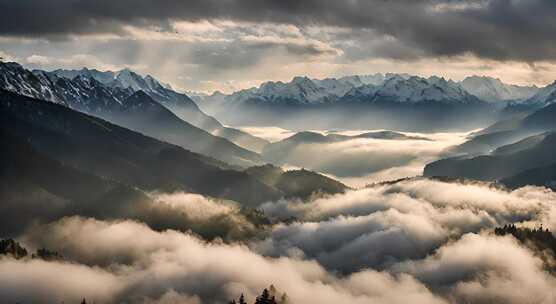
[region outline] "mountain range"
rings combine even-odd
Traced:
[[[502,121],[488,127],[472,136],[467,142],[451,149],[457,156],[435,161],[427,165],[424,170],[424,176],[460,177],[478,180],[498,181],[510,187],[517,187],[529,184],[545,186],[556,189],[556,171],[553,170],[556,163],[556,115],[556,103],[550,103],[544,107],[535,111],[531,114]]]
[[[536,86],[521,86],[505,84],[500,79],[483,76],[470,76],[459,82],[462,88],[481,99],[489,102],[508,101],[513,101],[526,100],[534,96],[540,89]]]
[[[307,77],[294,77],[291,82],[265,82],[258,87],[238,91],[229,95],[216,92],[212,95],[197,95],[199,101],[208,101],[202,106],[208,108],[212,106],[210,102],[220,103],[225,99],[230,102],[245,102],[249,100],[253,102],[313,104],[319,104],[345,101],[355,98],[365,98],[367,103],[382,97],[388,97],[397,102],[444,101],[452,100],[456,102],[463,102],[474,98],[467,95],[472,95],[484,101],[510,101],[525,100],[535,95],[540,89],[535,86],[520,86],[506,84],[495,78],[480,76],[470,76],[459,82],[448,80],[434,76],[426,78],[404,74],[395,74],[391,73],[383,74],[378,73],[371,75],[362,75],[348,76],[339,78],[311,79]]]
[[[343,188],[323,176],[306,171],[277,173],[281,168],[270,169],[261,165],[268,162],[280,165],[290,162],[288,156],[302,145],[313,143],[332,143],[352,139],[353,136],[302,132],[273,144],[239,130],[223,126],[215,117],[205,114],[204,109],[227,122],[238,120],[243,124],[260,123],[306,129],[367,127],[409,130],[449,130],[489,123],[493,124],[471,135],[468,141],[446,152],[454,157],[433,162],[425,167],[424,175],[459,177],[487,180],[510,180],[514,186],[535,175],[547,176],[556,160],[552,152],[556,127],[556,82],[543,88],[508,85],[497,79],[473,76],[457,82],[437,77],[424,78],[405,74],[381,74],[324,79],[320,80],[297,76],[290,83],[268,82],[258,87],[226,95],[217,92],[210,96],[194,96],[195,100],[148,75],[144,77],[128,69],[114,72],[105,72],[84,68],[80,70],[29,71],[18,63],[0,63],[0,86],[3,105],[3,128],[18,141],[29,144],[42,155],[89,174],[147,190],[159,189],[192,191],[212,196],[233,199],[249,205],[256,205],[268,199],[296,194],[306,196],[328,183],[335,192]],[[122,139],[106,138],[106,134],[97,134],[96,125],[126,139],[140,135],[160,144],[146,156],[138,143],[107,145],[121,155],[113,155],[96,147],[95,143],[116,143]],[[237,179],[257,189],[257,195],[244,193],[244,186],[232,190],[226,182],[219,182],[212,188],[205,185],[206,179],[229,175],[230,180]],[[429,140],[426,138],[405,138],[402,133],[383,131],[360,134],[357,138]],[[180,170],[190,170],[191,166],[200,170],[184,180]],[[161,154],[181,164],[175,168],[169,162],[159,163]],[[307,186],[307,193],[294,188],[300,177]],[[270,174],[276,181],[268,184],[260,180]],[[158,170],[140,173],[156,162]],[[70,119],[76,121],[81,130],[73,130],[74,124],[66,125]],[[66,149],[62,149],[53,141],[58,136]],[[252,166],[258,170],[242,171]],[[91,115],[78,116],[76,111]],[[54,111],[45,101],[57,107]],[[169,172],[158,172],[161,167]],[[131,160],[128,154],[136,154]]]
[[[286,175],[280,185],[270,185],[249,173],[220,161],[144,135],[93,116],[75,111],[65,106],[20,95],[0,89],[0,111],[3,142],[10,143],[10,149],[2,152],[2,176],[12,176],[13,180],[26,180],[34,191],[19,192],[20,200],[38,191],[64,204],[72,202],[81,207],[95,203],[117,204],[129,197],[145,197],[135,190],[172,192],[181,191],[201,194],[211,197],[233,200],[245,207],[255,207],[265,202],[281,198],[300,195],[298,190],[291,188],[289,174],[296,174],[294,170]],[[302,180],[311,185],[311,192],[328,189],[328,184],[340,185],[339,190],[347,187],[318,174],[301,172],[302,176],[292,184],[297,184]],[[115,189],[123,190],[123,195],[99,202]],[[7,185],[3,188],[2,197],[17,197]]]
[[[306,77],[295,77],[289,82],[266,82],[255,88],[243,90],[227,95],[217,92],[211,95],[194,95],[193,99],[148,75],[144,77],[128,69],[114,72],[83,68],[79,70],[27,71],[16,63],[3,63],[0,69],[0,87],[21,94],[64,104],[73,108],[108,119],[107,113],[113,114],[115,109],[120,109],[126,98],[140,90],[184,121],[215,136],[221,137],[242,148],[260,153],[268,142],[236,129],[223,126],[219,121],[232,125],[269,125],[297,129],[318,128],[322,129],[351,128],[367,129],[380,128],[407,131],[431,131],[468,128],[489,124],[517,113],[529,112],[553,101],[556,97],[556,84],[545,87],[508,85],[496,78],[473,76],[458,82],[434,76],[426,78],[404,74],[380,74],[347,76],[339,78],[313,79]],[[222,159],[220,155],[211,155],[225,161],[242,165],[253,165],[259,162],[256,156],[244,152],[236,157]]]
[[[115,73],[84,69],[76,71],[60,70],[48,72],[38,70],[30,71],[15,63],[0,63],[0,88],[23,95],[64,105],[76,110],[107,119],[151,136],[180,145],[187,149],[215,157],[224,161],[243,166],[259,164],[260,158],[257,153],[239,145],[252,146],[253,150],[260,149],[268,142],[237,130],[223,127],[218,121],[202,112],[191,99],[185,95],[173,91],[149,76],[143,77],[129,70],[125,70]],[[141,107],[148,107],[150,111],[142,111]],[[217,135],[230,136],[231,140]],[[155,122],[165,121],[164,126]]]
[[[478,124],[487,125],[496,121],[505,113],[502,109],[510,105],[522,105],[527,112],[551,101],[551,87],[541,88],[534,86],[524,86],[508,85],[495,78],[473,76],[457,82],[434,76],[426,78],[404,74],[373,74],[375,75],[349,76],[340,78],[312,79],[305,77],[294,77],[291,82],[265,82],[258,87],[238,91],[228,95],[217,92],[211,95],[199,95],[194,98],[202,109],[228,124],[277,125],[292,129],[308,129],[308,121],[322,129],[339,128],[381,128],[403,130],[445,130],[451,128],[469,128]]]
[[[259,153],[268,142],[236,129],[225,127],[213,117],[207,115],[199,109],[195,102],[186,95],[173,90],[170,85],[161,83],[149,75],[144,77],[128,69],[115,72],[108,71],[104,72],[84,68],[80,70],[56,70],[49,73],[60,77],[71,79],[79,76],[89,78],[93,78],[107,86],[113,88],[130,88],[135,92],[142,91],[161,104],[172,111],[183,120],[210,133],[227,139],[238,145]]]

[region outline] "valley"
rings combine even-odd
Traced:
[[[523,270],[515,261],[526,264],[527,277],[535,280],[544,291],[554,286],[549,254],[538,248],[551,248],[550,231],[556,231],[556,170],[555,84],[541,88],[512,86],[487,77],[471,77],[459,83],[441,78],[388,74],[317,80],[298,76],[289,83],[266,83],[257,88],[226,95],[187,96],[151,76],[143,76],[131,70],[103,71],[85,68],[76,70],[29,70],[16,63],[0,63],[0,108],[2,141],[0,203],[0,294],[8,287],[24,291],[10,294],[9,299],[87,299],[109,304],[127,300],[133,303],[224,303],[248,290],[250,296],[264,290],[256,301],[268,301],[281,290],[280,304],[312,296],[326,303],[328,296],[338,299],[364,299],[362,303],[392,303],[390,290],[404,290],[403,299],[424,299],[425,303],[465,303],[472,298],[489,299],[494,285],[507,284],[513,288],[522,287]],[[47,275],[62,270],[69,276],[97,283],[95,290]],[[57,284],[56,293],[35,291],[45,283],[36,272],[43,272]],[[481,284],[482,292],[460,291],[461,284]],[[250,274],[245,265],[252,265],[267,272]],[[509,293],[497,296],[501,300],[518,297]],[[537,303],[537,294],[527,295]]]

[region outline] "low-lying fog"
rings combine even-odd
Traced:
[[[61,261],[0,258],[0,292],[7,303],[76,303],[84,297],[95,303],[224,303],[244,292],[250,303],[261,289],[273,284],[280,290],[287,292],[290,303],[552,303],[556,300],[556,278],[547,270],[554,266],[551,259],[530,249],[510,236],[495,236],[492,228],[520,221],[529,226],[556,229],[556,193],[543,188],[527,187],[512,191],[497,189],[485,183],[464,184],[444,182],[418,178],[315,199],[308,202],[292,201],[269,202],[262,207],[273,218],[294,217],[298,220],[290,224],[276,224],[264,229],[261,236],[237,242],[205,241],[195,234],[168,230],[155,231],[143,223],[130,220],[100,220],[76,216],[63,218],[48,224],[29,227],[19,239],[28,249],[44,247],[58,250],[65,258]],[[211,226],[211,219],[227,213],[233,216],[236,211],[233,205],[225,205],[197,196],[180,193],[175,195],[161,195],[157,198],[173,206],[181,206],[185,212]],[[191,205],[201,202],[206,212]]]
[[[300,143],[286,153],[288,154],[284,161],[277,164],[287,168],[305,168],[317,171],[341,181],[350,187],[361,187],[374,182],[386,181],[421,175],[424,167],[427,163],[443,157],[445,150],[449,147],[463,143],[471,132],[449,133],[424,133],[396,132],[409,137],[404,139],[353,138],[336,142],[318,143]],[[244,127],[242,130],[273,142],[278,142],[296,134],[297,132],[276,127]],[[367,130],[335,131],[311,130],[311,132],[319,133],[324,135],[331,134],[354,136],[370,132],[379,132],[385,130]]]

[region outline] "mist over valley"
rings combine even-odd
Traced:
[[[556,304],[556,46],[553,38],[556,7],[552,1],[399,1],[141,1],[0,1],[0,292],[0,303],[163,304],[309,304],[313,303],[398,304]]]

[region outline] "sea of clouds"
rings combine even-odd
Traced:
[[[30,225],[17,239],[30,250],[43,247],[61,252],[63,261],[46,261],[34,259],[17,260],[7,257],[0,258],[0,292],[7,303],[61,302],[76,303],[83,298],[99,303],[223,303],[244,293],[250,301],[264,288],[272,284],[287,293],[291,303],[552,303],[556,300],[556,279],[550,272],[552,262],[510,236],[500,237],[492,233],[493,228],[510,223],[556,230],[556,193],[542,187],[526,187],[511,191],[485,183],[448,182],[422,178],[415,178],[393,183],[379,184],[341,194],[316,198],[309,201],[287,200],[266,203],[262,208],[268,216],[276,221],[282,218],[297,219],[287,224],[278,222],[252,234],[236,233],[237,238],[205,240],[195,229],[222,229],[222,223],[214,219],[229,217],[238,222],[227,229],[254,229],[235,203],[219,201],[185,193],[167,194],[152,194],[164,215],[187,216],[182,225],[189,225],[192,229],[153,229],[152,220],[102,220],[78,216],[65,217],[47,224]]]

